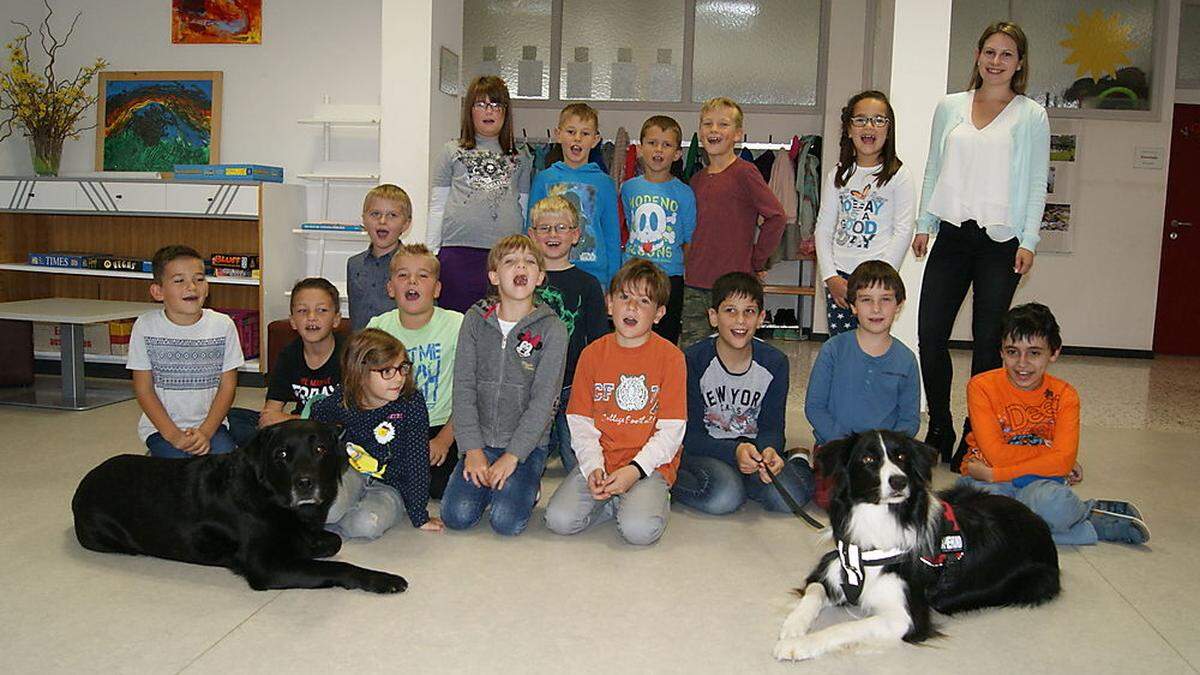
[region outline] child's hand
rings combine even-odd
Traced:
[[[911,246],[914,256],[918,258],[924,257],[928,249],[929,233],[921,233],[915,235]]]
[[[846,299],[848,288],[848,281],[839,275],[835,275],[824,282],[837,306],[843,309],[849,309],[849,305]]]
[[[761,454],[764,464],[758,467],[758,471],[759,479],[765,484],[773,481],[773,476],[778,474],[783,470],[785,463],[783,459],[774,448],[768,447],[763,450]]]
[[[1076,462],[1073,467],[1072,471],[1067,475],[1066,480],[1067,485],[1072,486],[1080,483],[1083,479],[1081,463]]]
[[[444,522],[439,518],[435,517],[431,517],[428,521],[419,527],[420,530],[428,532],[442,532],[444,529]]]
[[[471,482],[475,487],[482,487],[491,485],[488,478],[489,465],[487,458],[482,449],[472,449],[467,452],[464,461],[463,479]]]
[[[624,494],[640,479],[640,473],[637,468],[631,465],[626,465],[608,476],[604,482],[602,488],[606,497]]]
[[[207,454],[209,447],[208,438],[196,428],[190,428],[182,431],[181,444],[175,446],[179,449],[191,455],[196,456]]]
[[[759,467],[758,463],[763,457],[752,443],[743,442],[738,445],[735,450],[735,457],[739,470],[744,474],[748,475],[756,472]]]
[[[597,468],[588,477],[588,487],[594,500],[601,500],[607,498],[604,491],[604,485],[608,479],[603,468]]]
[[[516,469],[519,462],[516,456],[510,453],[506,452],[492,464],[488,471],[488,479],[487,483],[491,486],[493,490],[502,490],[508,479]]]
[[[970,458],[963,463],[966,468],[968,476],[977,480],[985,482],[993,482],[994,474],[992,467],[988,466],[985,462],[977,458]]]
[[[436,437],[429,440],[430,466],[440,466],[446,461],[452,442],[441,441]]]

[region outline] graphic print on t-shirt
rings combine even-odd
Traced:
[[[879,231],[878,215],[886,205],[887,199],[877,192],[874,182],[869,182],[860,190],[843,189],[839,191],[840,211],[834,234],[834,244],[841,247],[867,249]]]
[[[597,236],[593,222],[597,198],[597,187],[584,183],[572,183],[565,182],[549,185],[546,196],[561,196],[571,203],[577,212],[580,238],[570,254],[570,261],[597,262]]]
[[[298,382],[291,383],[291,387],[296,400],[301,407],[313,396],[329,396],[337,384],[333,376],[313,377],[301,375]]]
[[[413,346],[407,350],[408,359],[412,364],[412,374],[426,401],[428,407],[433,408],[438,401],[438,385],[443,375],[443,344],[439,341]]]
[[[734,439],[741,437],[756,438],[758,429],[758,421],[766,393],[774,377],[767,369],[757,362],[752,362],[749,371],[739,375],[732,375],[725,370],[718,358],[714,357],[699,379],[701,395],[704,406],[704,423],[709,436],[718,439]]]
[[[998,420],[1006,445],[1049,445],[1052,438],[1061,401],[1061,397],[1054,395],[1050,389],[1046,389],[1044,398],[1040,405],[1032,406],[1010,403],[1004,406],[1002,414],[998,415]]]
[[[202,390],[215,388],[219,386],[225,360],[225,337],[217,337],[201,339],[174,338],[154,336],[145,336],[146,353],[152,366],[154,385],[165,390]]]
[[[578,297],[574,309],[566,307],[566,299],[559,289],[548,284],[537,288],[537,292],[542,302],[552,309],[567,329],[568,337],[574,334],[576,323],[579,316],[583,300]]]
[[[679,209],[678,201],[667,196],[655,194],[641,194],[632,197],[629,201],[630,207],[634,209],[632,218],[629,224],[629,239],[626,246],[626,254],[659,262],[671,261],[675,250],[673,245],[676,241],[677,216]]]
[[[636,374],[618,374],[618,382],[598,382],[594,384],[593,398],[594,402],[603,402],[614,401],[617,408],[626,414],[620,414],[616,412],[604,412],[600,415],[606,422],[617,425],[645,424],[653,420],[658,411],[660,386],[656,384],[647,386],[645,372]]]

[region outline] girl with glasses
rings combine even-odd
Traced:
[[[428,416],[424,398],[415,385],[405,347],[399,340],[382,330],[369,328],[355,334],[346,342],[341,361],[342,383],[328,396],[311,405],[311,419],[342,426],[345,451],[350,455],[350,468],[343,474],[338,493],[326,520],[328,529],[345,537],[376,539],[400,520],[401,514],[406,514],[414,527],[427,531],[442,531],[440,519],[430,517],[427,509],[430,482]]]
[[[472,81],[463,99],[459,139],[448,142],[443,148],[432,173],[429,213],[425,244],[438,256],[443,271],[439,307],[465,313],[474,302],[483,298],[489,291],[486,263],[488,250],[504,236],[522,233],[530,183],[531,158],[517,151],[509,92],[503,80],[493,76],[481,76]]]
[[[895,114],[885,94],[871,89],[852,96],[841,111],[840,155],[837,166],[828,173],[822,192],[815,233],[818,268],[826,288],[828,330],[831,337],[857,328],[858,323],[847,297],[848,279],[861,262],[881,259],[898,271],[905,257],[915,225],[915,188],[910,173],[896,155]]]

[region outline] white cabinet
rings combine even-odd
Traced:
[[[259,212],[259,187],[254,184],[241,185],[233,184],[200,184],[170,183],[166,186],[166,210],[175,213],[202,215],[239,216],[257,216]]]
[[[30,183],[23,208],[30,210],[50,210],[57,211],[77,209],[76,198],[77,187],[73,182],[59,181],[35,181],[30,181]]]
[[[105,181],[99,184],[110,199],[112,210],[122,212],[135,212],[160,213],[166,210],[165,185],[161,183],[139,182],[115,182]]]

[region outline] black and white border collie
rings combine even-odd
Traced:
[[[801,600],[782,625],[774,656],[781,660],[807,660],[837,649],[857,645],[923,641],[938,634],[931,621],[930,608],[946,614],[987,607],[1042,604],[1060,593],[1057,552],[1047,525],[1027,507],[1012,499],[960,486],[934,495],[930,485],[935,450],[904,435],[888,431],[870,431],[823,446],[816,460],[823,474],[835,480],[829,511],[835,550],[825,554],[807,579]],[[858,604],[866,618],[845,622],[811,633],[810,628],[824,606]]]

